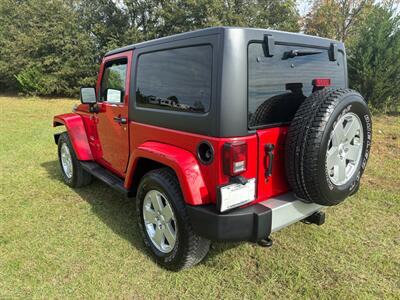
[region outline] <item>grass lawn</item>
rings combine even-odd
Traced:
[[[90,186],[75,191],[62,183],[53,135],[56,130],[51,127],[52,115],[71,111],[75,101],[0,97],[0,298],[137,298],[141,299],[160,298],[224,298],[279,298],[283,299],[306,298],[364,299],[369,298],[400,298],[400,117],[375,117],[372,152],[360,192],[339,206],[327,209],[327,223],[320,227],[298,223],[272,235],[274,246],[268,249],[249,243],[229,244],[215,243],[205,261],[196,267],[179,273],[168,272],[157,266],[148,256],[141,241],[134,216],[134,201],[123,197],[106,185],[96,181]]]

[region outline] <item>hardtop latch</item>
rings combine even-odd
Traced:
[[[272,57],[275,53],[275,40],[273,36],[269,34],[265,34],[264,36],[265,48],[265,56],[270,57]]]
[[[338,47],[336,43],[332,43],[330,44],[329,53],[329,60],[332,61],[337,61],[338,53]]]

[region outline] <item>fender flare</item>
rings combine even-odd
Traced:
[[[185,202],[190,205],[201,205],[210,203],[210,197],[199,166],[197,160],[191,152],[181,148],[157,142],[145,142],[134,151],[129,161],[127,173],[124,185],[128,190],[132,185],[137,163],[140,158],[146,158],[160,163],[169,167],[175,171],[182,191]]]
[[[88,160],[93,160],[92,152],[91,151],[88,140],[83,120],[81,116],[77,114],[73,113],[63,114],[54,116],[53,121],[53,127],[62,126],[63,124],[66,128],[74,150],[76,155],[78,159],[83,161]],[[57,133],[55,136],[56,143],[58,142]]]

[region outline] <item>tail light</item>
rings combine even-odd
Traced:
[[[247,165],[247,143],[243,142],[235,142],[233,143],[225,143],[223,149],[223,164],[224,174],[230,176],[236,176],[246,171]]]
[[[320,88],[324,87],[331,86],[331,80],[328,78],[317,78],[313,80],[312,83],[315,88]]]

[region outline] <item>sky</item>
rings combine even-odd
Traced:
[[[297,7],[301,16],[305,16],[309,11],[311,8],[311,0],[298,0],[297,3]],[[398,5],[395,10],[396,12],[400,14],[400,0],[396,0],[398,1]],[[385,1],[380,0],[376,0],[375,3],[382,3]],[[393,2],[396,3],[396,2],[397,1]]]
[[[309,1],[298,1],[297,6],[298,9],[301,16],[302,16],[306,15],[309,11],[311,7],[311,3],[310,5]]]

